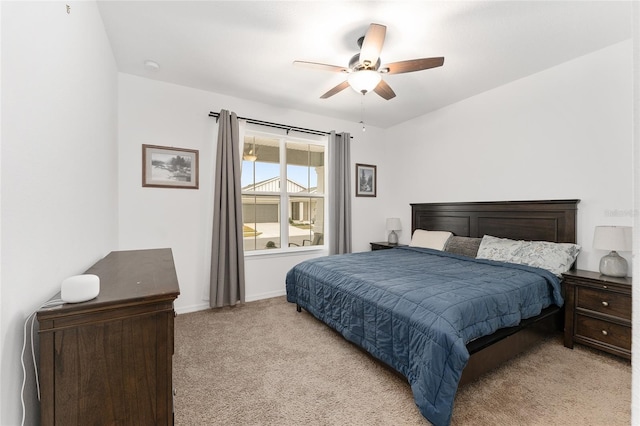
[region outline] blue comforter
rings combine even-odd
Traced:
[[[466,344],[476,338],[488,335],[500,328],[517,325],[523,319],[535,316],[553,303],[561,306],[563,302],[558,278],[547,270],[514,264],[475,259],[434,250],[411,247],[400,247],[392,249],[323,257],[302,262],[289,271],[286,278],[287,301],[298,304],[319,319],[338,331],[347,339],[360,346],[407,377],[412,389],[415,401],[423,415],[436,426],[450,424],[454,400],[461,374],[469,358]]]

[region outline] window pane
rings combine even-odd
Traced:
[[[253,196],[243,195],[242,199],[243,219],[244,251],[260,250],[281,247],[280,216],[280,198],[277,196],[261,196],[257,195]]]
[[[283,249],[314,245],[324,246],[324,216],[325,146],[299,139],[294,141],[285,136],[281,137],[249,131],[244,139],[242,167],[242,186],[244,241],[245,251],[267,251],[271,248]],[[286,160],[286,164],[280,165],[281,157]]]
[[[324,245],[324,199],[312,197],[289,197],[289,246],[299,246]]]
[[[244,140],[243,157],[241,181],[242,191],[275,192],[279,192],[280,158],[279,140],[265,137],[247,136]]]
[[[312,193],[324,193],[324,147],[319,145],[314,145],[295,142],[286,142],[287,180],[288,178],[287,193],[294,193],[305,192]]]

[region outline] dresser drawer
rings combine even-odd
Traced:
[[[624,319],[631,320],[631,297],[623,294],[602,290],[584,287],[578,287],[576,290],[576,307],[586,309]]]
[[[578,314],[576,317],[575,330],[576,337],[581,337],[597,341],[630,351],[631,349],[631,327],[613,323],[583,315]]]

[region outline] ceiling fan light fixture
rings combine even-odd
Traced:
[[[396,97],[395,93],[382,77],[384,75],[407,73],[425,70],[442,66],[444,62],[444,57],[419,58],[389,63],[382,66],[380,56],[386,35],[386,26],[379,24],[371,23],[365,35],[358,39],[359,52],[352,56],[347,67],[343,67],[321,63],[302,61],[294,61],[294,65],[334,72],[346,73],[348,78],[319,97],[326,100],[350,86],[358,93],[365,94],[373,90],[378,95],[387,101]]]
[[[373,90],[380,82],[382,77],[377,71],[369,70],[359,70],[349,74],[347,79],[349,84],[356,92],[364,94],[368,92]]]
[[[255,145],[255,138],[253,138],[253,145],[249,150],[249,151],[243,154],[243,160],[246,161],[253,162],[257,161],[257,153]]]

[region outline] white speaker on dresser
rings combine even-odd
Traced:
[[[67,303],[77,303],[87,301],[98,296],[100,289],[100,280],[97,275],[89,274],[70,276],[61,282],[61,299]]]

